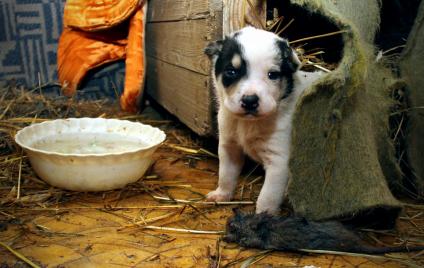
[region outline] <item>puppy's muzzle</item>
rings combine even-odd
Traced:
[[[241,107],[248,113],[255,113],[259,105],[259,97],[255,94],[253,95],[243,95],[241,99]]]

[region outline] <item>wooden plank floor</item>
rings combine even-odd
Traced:
[[[223,231],[228,217],[232,215],[232,207],[242,207],[246,210],[252,210],[254,205],[225,205],[219,206],[196,203],[189,205],[177,202],[166,202],[157,199],[158,196],[186,200],[197,198],[215,188],[217,179],[218,163],[216,158],[208,157],[203,154],[192,154],[173,148],[175,144],[196,149],[210,142],[194,137],[181,125],[164,122],[156,124],[167,131],[169,141],[156,152],[154,164],[145,178],[120,190],[97,193],[80,193],[64,191],[52,188],[38,181],[27,180],[23,185],[20,201],[15,200],[16,191],[2,183],[0,210],[0,241],[8,245],[16,251],[42,267],[244,267],[251,262],[251,267],[363,267],[408,267],[404,263],[381,258],[343,256],[324,254],[305,254],[261,251],[241,248],[236,245],[223,242],[220,234],[195,234],[166,230],[146,229],[145,226],[168,227],[184,230],[213,231]],[[4,247],[0,247],[0,267],[25,267],[24,263]],[[248,185],[256,176],[250,176],[246,181],[243,193],[243,200],[255,200],[261,185],[261,181]],[[414,224],[424,225],[423,211],[413,210],[409,216],[416,216]],[[10,171],[10,178],[2,178],[13,185],[17,175],[18,168],[16,164]],[[415,262],[422,265],[424,262],[422,258],[416,257]],[[391,257],[405,258],[406,254],[395,254]],[[411,229],[410,223],[406,222],[399,225]],[[30,169],[25,158],[22,167]],[[244,175],[250,171],[248,166]],[[213,142],[209,147],[214,148]]]

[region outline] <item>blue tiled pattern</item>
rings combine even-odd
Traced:
[[[11,80],[18,84],[31,88],[40,83],[44,84],[48,82],[57,82],[57,45],[60,34],[63,27],[63,11],[66,0],[0,0],[0,86],[7,84]],[[84,84],[78,95],[90,98],[95,98],[107,96],[116,97],[116,89],[120,94],[120,89],[123,87],[124,63],[116,63],[92,72]]]

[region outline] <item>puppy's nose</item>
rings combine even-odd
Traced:
[[[242,108],[249,111],[256,110],[256,109],[259,105],[259,97],[255,94],[253,95],[246,95],[242,96],[241,103]]]

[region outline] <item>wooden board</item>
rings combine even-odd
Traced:
[[[222,6],[221,0],[154,0],[149,2],[148,21],[153,22],[176,21],[185,20],[204,19],[213,16],[213,12],[221,12]]]
[[[246,21],[257,26],[265,22],[265,0],[250,0],[251,6],[244,0],[158,0],[150,1],[146,29],[146,53],[148,57],[147,72],[147,93],[151,96],[161,105],[177,117],[199,135],[215,135],[214,119],[215,107],[211,93],[210,72],[210,63],[203,51],[210,41],[221,39],[225,35],[246,25]]]
[[[153,57],[147,57],[148,68],[146,76],[154,79],[147,79],[147,92],[159,103],[171,113],[178,116],[179,119],[197,133],[201,135],[209,135],[213,130],[211,127],[212,117],[211,113],[213,104],[209,82],[209,76],[197,73],[168,63]]]
[[[214,135],[214,117],[215,109],[211,94],[211,89],[209,81],[210,63],[203,50],[210,41],[222,38],[222,0],[158,0],[150,1],[146,29],[146,40],[147,68],[146,85],[147,93],[170,112],[177,117],[199,135]]]
[[[205,75],[209,75],[210,65],[209,60],[203,52],[204,49],[213,35],[208,25],[208,20],[204,19],[192,20],[172,22],[156,23],[147,24],[146,47],[148,55],[162,61],[194,71]]]

